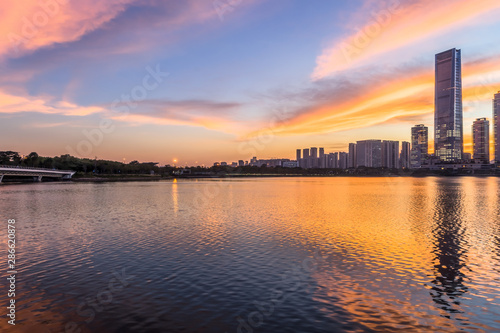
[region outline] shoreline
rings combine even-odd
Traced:
[[[500,177],[500,174],[455,174],[445,175],[433,174],[411,175],[327,175],[316,174],[312,175],[302,175],[288,174],[284,175],[274,174],[265,174],[261,175],[255,174],[244,174],[239,175],[189,175],[189,176],[147,177],[86,177],[64,180],[44,181],[40,182],[24,181],[20,181],[16,180],[12,181],[3,181],[0,185],[14,185],[40,183],[96,183],[119,182],[142,182],[163,181],[168,180],[172,181],[178,179],[217,179],[240,178],[324,178],[424,178],[428,177],[449,178],[472,177],[481,178],[496,177]]]

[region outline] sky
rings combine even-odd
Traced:
[[[465,151],[471,152],[471,124],[478,117],[492,118],[492,98],[500,89],[500,2],[496,0],[444,0],[395,0],[311,1],[289,0],[107,0],[25,0],[0,2],[0,150],[14,150],[26,155],[34,151],[43,156],[69,155],[129,162],[133,160],[181,165],[211,165],[217,161],[229,162],[259,158],[294,158],[296,148],[324,147],[326,152],[346,151],[349,142],[367,139],[410,141],[411,126],[422,123],[428,126],[432,142],[434,101],[434,54],[453,48],[462,49],[462,55]]]

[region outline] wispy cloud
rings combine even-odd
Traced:
[[[49,96],[39,96],[35,97],[15,95],[10,94],[0,90],[0,113],[4,113],[8,114],[28,112],[33,112],[49,114],[57,114],[69,116],[84,116],[105,111],[104,109],[98,106],[80,106],[70,102],[64,101],[53,101]]]
[[[378,3],[378,8],[373,11],[373,15],[365,16],[357,22],[350,22],[350,26],[362,26],[353,33],[333,42],[317,57],[316,66],[312,74],[312,79],[321,79],[334,73],[368,63],[375,57],[404,46],[409,45],[452,29],[459,28],[470,21],[476,19],[482,15],[500,9],[500,2],[496,0],[471,1],[467,0],[436,1],[428,0],[404,1],[397,0]]]
[[[96,54],[95,49],[89,49],[90,45],[102,47],[98,53],[101,57],[103,53],[116,54],[130,54],[152,49],[169,42],[173,42],[181,38],[180,29],[212,20],[213,25],[220,25],[217,12],[211,1],[186,0],[181,2],[173,0],[109,0],[105,1],[91,0],[72,1],[68,0],[25,0],[20,2],[6,1],[0,3],[0,37],[0,58],[16,58],[44,48],[80,41],[94,32],[100,32],[84,42],[85,48],[75,48],[81,53],[91,56]],[[161,40],[153,36],[164,36]],[[249,0],[249,4],[255,0]]]
[[[0,35],[6,37],[1,39],[0,46],[0,56],[16,57],[41,48],[56,44],[71,42],[79,39],[86,34],[98,29],[124,11],[127,6],[131,4],[134,0],[113,0],[105,1],[85,0],[79,1],[57,0],[49,1],[28,0],[20,2],[0,2],[0,19],[2,23],[0,30]]]
[[[172,125],[179,125],[198,126],[230,133],[234,133],[238,130],[239,124],[236,119],[237,112],[242,105],[238,103],[221,102],[202,100],[168,101],[153,100],[141,102],[140,107],[136,111],[129,113],[122,113],[107,109],[106,116],[112,119],[132,124],[149,124]],[[120,105],[116,107],[119,109]]]
[[[366,75],[349,80],[345,78],[326,79],[312,83],[313,87],[289,96],[305,102],[304,106],[296,109],[273,129],[274,134],[282,136],[327,133],[343,131],[372,126],[387,122],[402,121],[409,119],[416,119],[432,113],[434,109],[434,75],[433,68],[421,67],[415,67],[397,68],[390,71],[376,74],[372,70],[370,75]],[[496,56],[464,64],[463,73],[464,86],[463,91],[464,102],[484,101],[492,98],[492,94],[500,84],[500,75],[493,77],[488,76],[491,72],[500,71],[500,58]],[[251,137],[259,134],[260,130],[250,132],[247,136]],[[488,77],[487,81],[478,80],[478,77]]]

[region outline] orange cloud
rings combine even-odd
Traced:
[[[434,74],[432,69],[406,70],[402,75],[394,75],[382,76],[351,88],[354,94],[343,97],[344,91],[339,92],[334,90],[328,93],[332,96],[336,96],[337,98],[314,104],[299,111],[292,117],[285,119],[271,130],[273,134],[281,136],[304,134],[314,134],[335,132],[367,127],[397,119],[412,118],[429,114],[434,111]],[[492,77],[488,77],[489,73],[500,70],[500,62],[498,56],[463,65],[463,98],[465,102],[483,101],[491,99],[500,86],[500,76]],[[263,131],[250,132],[246,137],[254,137],[262,133]],[[487,77],[489,80],[476,80],[481,76]]]
[[[4,113],[8,114],[26,112],[35,112],[49,114],[60,114],[70,116],[84,116],[104,111],[103,108],[96,106],[83,107],[66,101],[50,102],[50,98],[46,97],[29,97],[13,95],[0,91],[0,113]]]
[[[367,21],[360,23],[364,26],[355,33],[339,41],[335,42],[318,56],[312,78],[319,79],[329,75],[367,62],[372,58],[403,46],[413,44],[418,41],[426,38],[439,32],[459,27],[468,21],[484,14],[500,8],[500,2],[496,0],[485,0],[479,1],[457,0],[438,2],[430,0],[421,0],[401,5],[396,0],[394,4],[380,9],[377,15],[373,15]]]

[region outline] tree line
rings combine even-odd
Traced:
[[[83,158],[74,157],[68,154],[54,157],[45,157],[39,156],[35,151],[23,157],[18,152],[10,151],[0,151],[0,164],[24,167],[35,167],[62,170],[70,170],[86,174],[90,173],[97,174],[150,174],[152,171],[157,174],[160,172],[160,167],[158,167],[158,163],[152,162],[141,163],[137,161],[133,161],[129,163],[125,163],[114,161]]]

